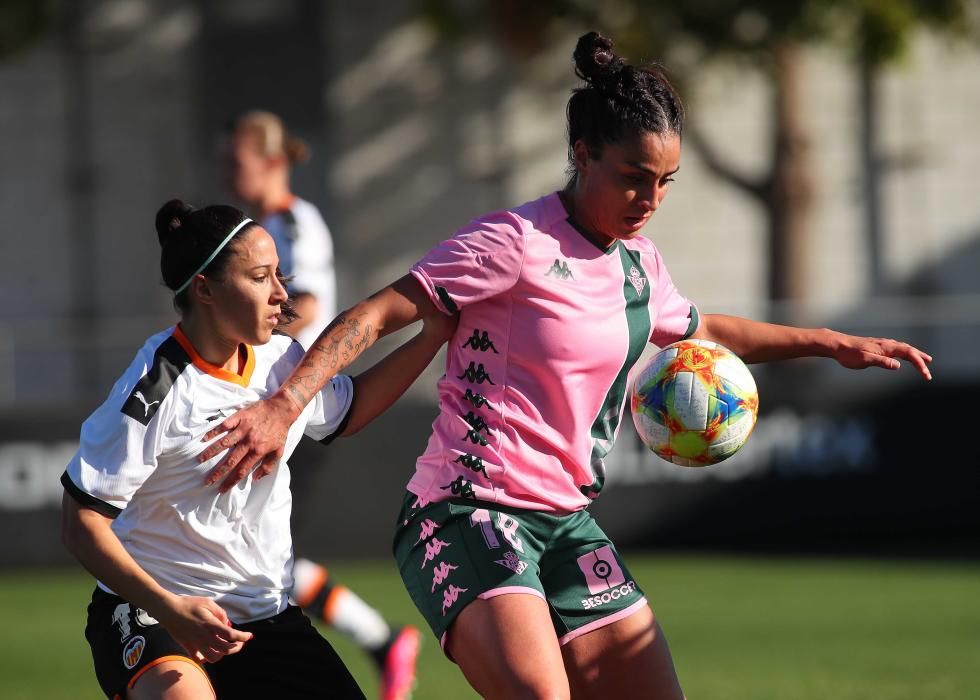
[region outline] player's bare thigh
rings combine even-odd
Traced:
[[[684,700],[664,634],[649,606],[644,605],[631,615],[571,640],[561,648],[572,696],[579,700],[604,698],[658,700]]]
[[[207,675],[202,669],[191,661],[171,658],[146,669],[127,692],[127,700],[214,700],[215,694]]]
[[[546,602],[533,594],[511,593],[487,599],[474,600],[462,610],[447,632],[446,650],[459,666],[469,683],[483,698],[514,700],[525,698],[568,699],[570,694],[559,645]]]

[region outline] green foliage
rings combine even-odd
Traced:
[[[733,56],[766,63],[774,48],[785,43],[801,44],[831,42],[842,45],[850,54],[879,65],[900,57],[918,28],[925,27],[957,37],[977,36],[976,17],[970,15],[971,0],[685,0],[607,0],[601,4],[582,0],[547,0],[530,4],[513,0],[487,0],[481,3],[465,3],[452,0],[423,0],[422,10],[444,37],[491,31],[503,45],[525,49],[543,46],[554,27],[572,21],[583,27],[595,28],[613,37],[623,54],[639,60],[669,55],[679,49],[688,53],[688,63],[697,64],[705,60],[728,60]],[[527,40],[527,36],[538,36],[537,42]]]

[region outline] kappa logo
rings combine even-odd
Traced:
[[[476,498],[475,492],[471,481],[465,479],[461,476],[459,476],[448,484],[440,487],[441,490],[450,490],[453,495],[460,496],[464,498]]]
[[[443,583],[451,572],[459,568],[458,566],[449,564],[443,560],[433,569],[433,579],[430,593],[434,593],[436,587]]]
[[[474,444],[478,444],[482,446],[487,446],[488,442],[486,438],[481,434],[470,428],[462,438],[464,441],[467,440]]]
[[[468,589],[458,587],[454,585],[450,584],[443,594],[443,600],[442,613],[444,617],[448,610],[457,602],[460,593],[468,591]]]
[[[574,276],[569,267],[567,261],[563,261],[556,258],[550,269],[546,272],[545,276],[552,276],[564,280],[575,279]]]
[[[496,410],[491,407],[487,398],[481,394],[473,392],[470,388],[466,388],[463,398],[464,400],[468,401],[477,408],[487,407],[491,410]]]
[[[471,347],[475,350],[482,352],[486,352],[488,350],[492,350],[494,354],[499,354],[492,341],[489,336],[487,331],[480,331],[480,329],[474,329],[471,335],[460,347]]]
[[[642,295],[643,291],[647,282],[647,280],[635,266],[631,266],[630,272],[628,277],[633,286],[636,291],[638,296]]]
[[[125,646],[122,653],[123,662],[127,669],[133,669],[138,663],[146,646],[146,642],[144,636],[135,636]]]
[[[492,385],[496,385],[486,372],[483,363],[475,363],[471,361],[466,369],[456,378],[461,379],[466,378],[469,382],[473,382],[480,384],[487,382]]]
[[[489,432],[489,426],[482,417],[478,416],[471,411],[470,411],[464,416],[462,416],[463,419],[473,430],[478,432],[483,431]]]
[[[436,530],[440,528],[439,524],[427,518],[421,524],[421,530],[419,538],[415,544],[418,544],[432,536]]]
[[[435,557],[439,555],[444,547],[450,546],[450,543],[441,540],[435,537],[434,537],[429,541],[427,541],[425,546],[426,550],[423,559],[421,568],[424,569],[425,565],[430,561],[433,561]]]
[[[506,552],[503,560],[495,560],[495,562],[509,569],[518,575],[523,574],[529,565],[518,557],[514,552]]]
[[[152,406],[161,402],[159,400],[150,402],[148,402],[144,396],[141,391],[137,391],[132,395],[136,398],[143,404],[144,408],[144,417],[147,417]]]
[[[476,456],[466,453],[457,456],[453,463],[458,463],[475,472],[482,473],[484,476],[489,478],[485,466],[481,457]]]

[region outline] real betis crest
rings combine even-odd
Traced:
[[[642,276],[636,266],[631,266],[629,274],[629,279],[636,291],[638,296],[642,295],[643,290],[645,287],[647,280],[646,278]]]
[[[519,558],[515,552],[506,552],[503,560],[494,560],[499,564],[511,570],[515,573],[521,575],[528,568],[528,564]]]

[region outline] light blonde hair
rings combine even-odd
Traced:
[[[234,121],[234,132],[254,134],[257,138],[259,147],[263,155],[271,157],[278,156],[285,156],[290,164],[306,162],[310,157],[310,148],[304,141],[289,134],[282,120],[276,115],[270,112],[258,110],[254,110],[244,113]]]

